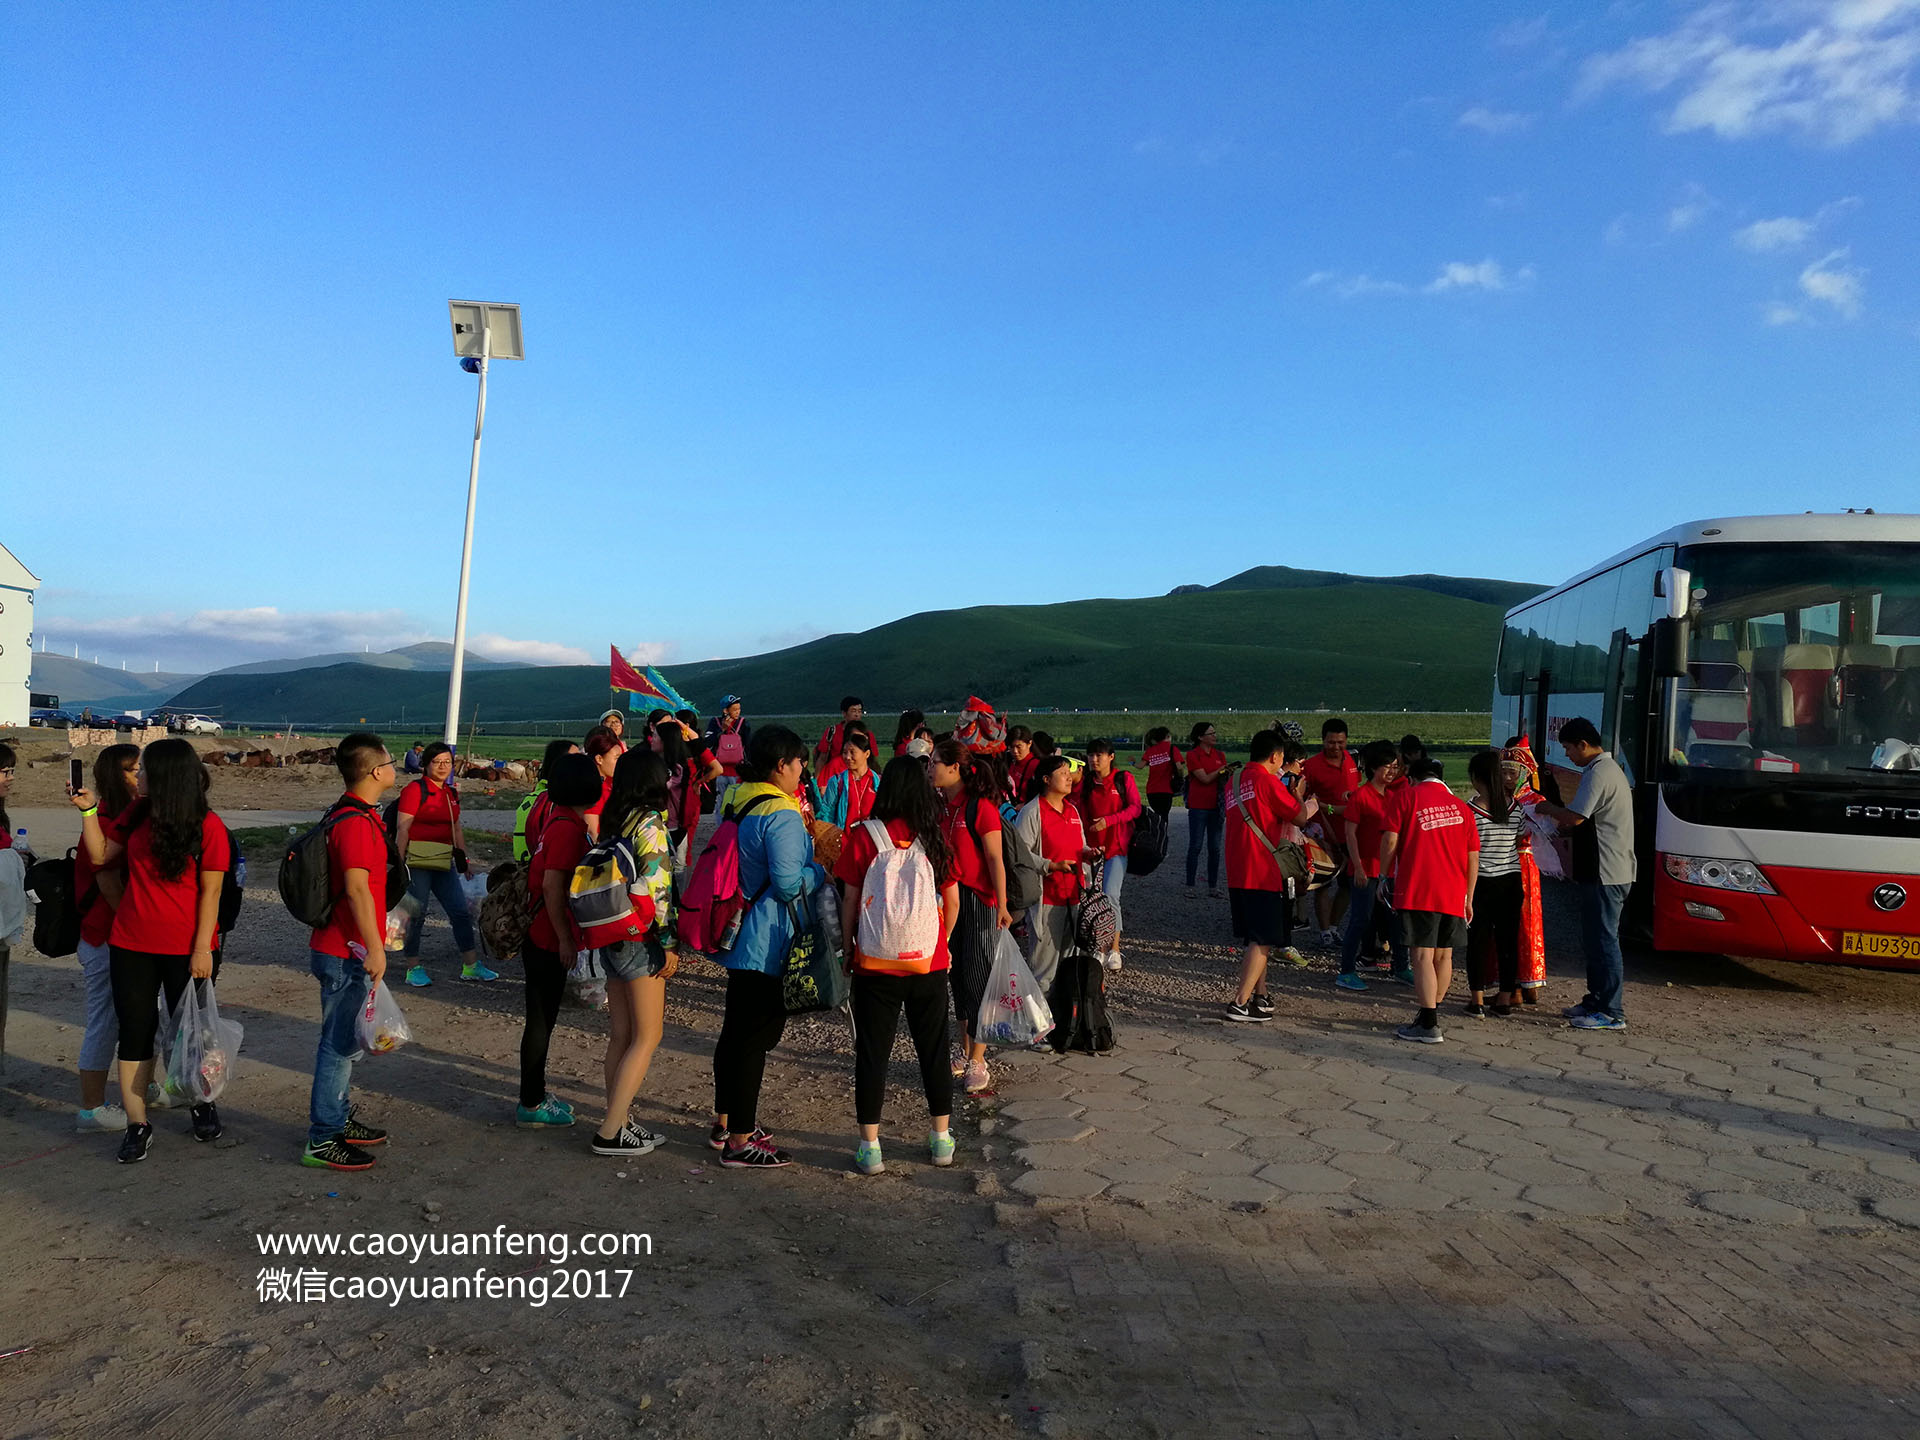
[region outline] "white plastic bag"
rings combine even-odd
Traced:
[[[162,1086],[171,1098],[193,1104],[212,1103],[224,1092],[243,1039],[243,1028],[238,1021],[224,1020],[219,1013],[212,980],[190,980],[183,992],[173,1046]]]
[[[1009,931],[999,930],[996,954],[973,1034],[975,1041],[1007,1047],[1029,1046],[1053,1030],[1054,1019],[1037,983]]]
[[[486,874],[470,873],[462,878],[462,888],[471,914],[476,915],[481,904],[486,899],[488,878]]]
[[[599,960],[599,951],[594,949],[578,951],[575,965],[568,975],[567,988],[575,1003],[590,1010],[604,1010],[608,1003],[604,971]]]
[[[410,1027],[387,986],[380,982],[370,989],[357,1024],[357,1041],[363,1051],[376,1054],[391,1052],[412,1039]]]

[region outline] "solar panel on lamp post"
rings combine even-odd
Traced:
[[[454,344],[463,369],[478,376],[478,389],[470,468],[444,738],[445,742],[456,749],[463,680],[469,583],[479,464],[486,400],[489,359],[524,359],[519,306],[515,304],[450,300],[449,307]]]

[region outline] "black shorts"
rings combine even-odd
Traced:
[[[1396,912],[1402,943],[1411,948],[1451,949],[1466,947],[1469,939],[1469,925],[1463,917],[1422,910],[1401,910]]]
[[[1270,947],[1281,947],[1290,943],[1292,902],[1283,891],[1229,887],[1230,917],[1234,936],[1244,943]]]

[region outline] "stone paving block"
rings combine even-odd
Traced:
[[[1365,1129],[1365,1124],[1355,1114],[1339,1106],[1323,1105],[1294,1108],[1290,1113],[1293,1118],[1308,1128]]]
[[[1523,1137],[1510,1126],[1491,1130],[1475,1130],[1459,1135],[1457,1143],[1463,1147],[1495,1157],[1537,1157],[1546,1155],[1544,1148]]]
[[[1457,1144],[1435,1139],[1433,1130],[1429,1129],[1425,1140],[1414,1142],[1402,1140],[1392,1153],[1431,1170],[1452,1171],[1484,1171],[1491,1157],[1483,1152],[1472,1150]]]
[[[1592,1137],[1589,1143],[1566,1145],[1548,1152],[1554,1160],[1584,1170],[1590,1174],[1603,1173],[1640,1174],[1646,1171],[1648,1163],[1607,1148],[1600,1137]]]
[[[1875,1215],[1901,1226],[1913,1229],[1920,1229],[1920,1196],[1903,1196],[1878,1199],[1872,1203],[1872,1210]]]
[[[1327,1127],[1310,1131],[1307,1138],[1314,1143],[1324,1146],[1336,1155],[1351,1153],[1385,1153],[1391,1151],[1396,1143],[1391,1137],[1363,1129]]]
[[[1155,1096],[1150,1096],[1149,1105],[1145,1113],[1155,1124],[1155,1128],[1168,1125],[1183,1125],[1197,1127],[1218,1127],[1227,1117],[1225,1113],[1205,1105],[1195,1105],[1168,1103]]]
[[[1273,1208],[1279,1210],[1322,1212],[1326,1211],[1345,1212],[1369,1211],[1375,1208],[1370,1203],[1345,1192],[1283,1192],[1273,1203]]]
[[[1707,1156],[1705,1167],[1708,1171],[1723,1171],[1749,1181],[1772,1183],[1799,1183],[1808,1180],[1808,1172],[1805,1168],[1750,1153],[1717,1153]]]
[[[1523,1156],[1499,1156],[1490,1162],[1489,1169],[1494,1174],[1529,1185],[1577,1185],[1586,1178],[1586,1173],[1576,1167],[1543,1157]]]
[[[1293,1135],[1252,1136],[1237,1148],[1241,1152],[1269,1162],[1280,1163],[1324,1163],[1334,1153],[1325,1147]]]
[[[1569,1112],[1553,1110],[1541,1105],[1529,1105],[1503,1103],[1490,1106],[1487,1113],[1493,1119],[1502,1121],[1525,1130],[1529,1128],[1556,1128],[1570,1125],[1574,1116]]]
[[[1151,1134],[1158,1128],[1159,1122],[1145,1110],[1113,1110],[1101,1108],[1087,1108],[1078,1116],[1088,1124],[1094,1126],[1097,1132],[1113,1132],[1133,1134]]]
[[[1183,1153],[1168,1157],[1167,1163],[1178,1165],[1190,1174],[1198,1176],[1244,1176],[1255,1173],[1267,1163],[1257,1157],[1233,1150],[1217,1149],[1199,1153]]]
[[[1273,1187],[1248,1176],[1212,1176],[1190,1180],[1185,1187],[1189,1192],[1207,1199],[1228,1205],[1263,1205],[1277,1199],[1280,1193]]]
[[[1266,1165],[1254,1173],[1259,1179],[1281,1190],[1296,1193],[1343,1193],[1352,1185],[1352,1177],[1322,1165],[1312,1164],[1281,1163]]]
[[[1139,1184],[1172,1187],[1184,1181],[1189,1172],[1182,1167],[1151,1160],[1133,1160],[1117,1158],[1092,1158],[1085,1167],[1090,1173],[1104,1177],[1114,1184]]]
[[[1113,1069],[1088,1069],[1071,1072],[1064,1072],[1081,1091],[1120,1094],[1129,1093],[1141,1088],[1141,1082],[1125,1070]]]
[[[1247,1137],[1221,1127],[1203,1126],[1168,1125],[1155,1132],[1179,1150],[1201,1155],[1234,1151]]]
[[[1012,1181],[1012,1188],[1033,1198],[1084,1199],[1100,1194],[1110,1183],[1105,1179],[1082,1170],[1046,1170],[1029,1170]]]
[[[1453,1096],[1464,1082],[1458,1079],[1451,1079],[1439,1074],[1429,1074],[1418,1071],[1407,1071],[1400,1073],[1382,1074],[1380,1083],[1391,1088],[1405,1090],[1411,1094],[1434,1097]]]
[[[1353,1176],[1357,1179],[1390,1181],[1420,1181],[1426,1178],[1427,1172],[1417,1164],[1393,1154],[1345,1153],[1337,1155],[1328,1162],[1330,1166]]]
[[[1704,1165],[1705,1153],[1685,1146],[1676,1140],[1645,1140],[1617,1140],[1609,1142],[1607,1148],[1614,1153],[1651,1165],[1656,1164],[1695,1166]]]
[[[1207,1037],[1194,1037],[1181,1040],[1174,1048],[1175,1053],[1190,1060],[1241,1060],[1245,1052],[1237,1041]]]
[[[1350,1090],[1344,1089],[1340,1092],[1349,1098],[1348,1110],[1373,1119],[1388,1119],[1422,1121],[1431,1119],[1431,1113],[1404,1092],[1391,1092],[1383,1094],[1359,1094],[1361,1087],[1355,1086]]]
[[[1433,1211],[1447,1208],[1454,1197],[1441,1189],[1415,1181],[1368,1180],[1354,1182],[1351,1193],[1384,1210],[1407,1211]]]
[[[1160,1160],[1176,1153],[1176,1147],[1156,1134],[1137,1131],[1099,1130],[1087,1139],[1080,1148],[1106,1158],[1124,1158],[1140,1160]]]
[[[1001,1106],[999,1113],[1017,1122],[1053,1118],[1072,1118],[1079,1114],[1083,1108],[1065,1099],[1052,1099],[1020,1098]]]
[[[1545,1211],[1561,1214],[1586,1216],[1620,1214],[1627,1208],[1625,1201],[1593,1186],[1557,1184],[1529,1185],[1520,1194],[1521,1201]]]
[[[1704,1164],[1661,1164],[1650,1165],[1648,1173],[1654,1179],[1683,1188],[1695,1194],[1715,1190],[1734,1190],[1747,1188],[1747,1182],[1724,1171],[1708,1169]]]
[[[1222,1127],[1247,1136],[1294,1137],[1303,1136],[1307,1129],[1291,1114],[1274,1111],[1268,1113],[1244,1116],[1234,1116],[1221,1120]]]
[[[1236,1059],[1194,1059],[1189,1067],[1193,1074],[1210,1083],[1222,1085],[1238,1085],[1252,1083],[1262,1073],[1247,1061]]]
[[[1215,1086],[1196,1085],[1141,1085],[1139,1088],[1151,1105],[1181,1106],[1196,1109],[1205,1109],[1219,1092]]]
[[[1284,1101],[1271,1095],[1247,1091],[1217,1095],[1210,1103],[1210,1109],[1215,1113],[1216,1123],[1225,1123],[1220,1117],[1240,1118],[1275,1113],[1287,1113],[1288,1109]]]
[[[1085,1088],[1074,1091],[1066,1097],[1070,1101],[1088,1108],[1109,1111],[1128,1110],[1135,1111],[1145,1109],[1149,1101],[1145,1095],[1138,1093],[1138,1087],[1113,1085],[1097,1088]]]
[[[1433,1119],[1417,1119],[1402,1117],[1389,1117],[1382,1119],[1376,1119],[1370,1128],[1377,1133],[1402,1143],[1430,1143],[1451,1132]]]
[[[1014,1126],[1010,1133],[1015,1141],[1028,1145],[1052,1142],[1071,1142],[1083,1140],[1094,1133],[1094,1127],[1078,1119],[1061,1117],[1026,1120]]]
[[[1159,1209],[1177,1204],[1181,1193],[1171,1186],[1146,1183],[1121,1183],[1111,1185],[1104,1193],[1104,1198],[1122,1202],[1146,1209]]]
[[[1794,1206],[1756,1194],[1740,1191],[1710,1191],[1699,1194],[1698,1203],[1701,1208],[1733,1218],[1769,1224],[1802,1224],[1807,1220],[1806,1212]]]
[[[1429,1188],[1450,1197],[1456,1206],[1472,1207],[1497,1201],[1516,1201],[1524,1187],[1518,1182],[1486,1172],[1450,1171],[1431,1171],[1423,1183]]]
[[[1013,1150],[1013,1158],[1017,1163],[1030,1168],[1077,1168],[1085,1163],[1089,1153],[1082,1144],[1057,1142],[1024,1145]]]

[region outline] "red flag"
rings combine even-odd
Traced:
[[[611,653],[610,674],[610,689],[652,693],[652,688],[620,653],[616,646],[610,646]]]

